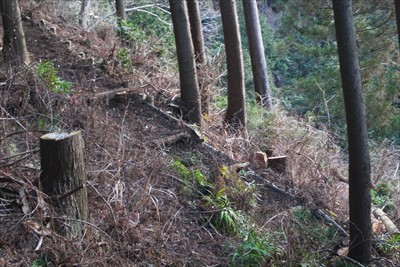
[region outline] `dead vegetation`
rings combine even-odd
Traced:
[[[327,264],[342,256],[337,249],[348,246],[338,227],[330,227],[334,221],[345,230],[348,222],[347,193],[345,155],[325,130],[319,130],[302,119],[288,116],[277,106],[275,112],[267,113],[258,109],[250,111],[248,136],[235,135],[222,127],[222,111],[215,106],[205,121],[200,140],[196,140],[177,114],[173,120],[156,109],[168,111],[168,103],[178,92],[178,82],[172,65],[163,65],[153,53],[142,50],[129,54],[135,64],[126,70],[116,56],[120,43],[112,28],[103,25],[91,32],[83,32],[72,27],[61,18],[44,17],[39,8],[24,25],[33,64],[26,69],[16,73],[2,64],[0,77],[0,266],[230,266],[243,240],[250,240],[252,231],[266,238],[273,248],[257,265],[288,264]],[[46,132],[81,130],[84,138],[88,179],[90,221],[84,222],[85,234],[82,238],[66,237],[56,230],[61,224],[66,230],[71,224],[71,220],[50,205],[49,197],[43,194],[38,183],[40,172],[39,137]],[[392,144],[384,144],[373,152],[373,187],[386,182],[393,184],[393,205],[388,214],[395,224],[399,224],[399,184],[394,182],[400,175],[399,164],[400,150]],[[36,64],[49,60],[53,62],[59,76],[73,85],[70,94],[54,93],[35,73]],[[285,171],[276,172],[270,168],[254,171],[243,163],[250,162],[256,151],[266,152],[270,156],[287,156]],[[383,249],[385,258],[376,262],[376,266],[395,266],[399,261],[399,255]],[[97,97],[99,93],[117,90],[124,93],[127,89],[134,98]],[[220,78],[220,72],[214,70],[205,76],[210,87]],[[234,225],[221,227],[221,210],[233,221]],[[311,213],[319,212],[333,221],[327,223],[316,219]],[[386,230],[380,229],[375,236],[384,238]],[[178,142],[165,142],[176,136],[180,136]],[[48,29],[54,26],[58,29],[56,35]],[[38,24],[44,18],[50,26]],[[144,97],[152,97],[151,104],[144,101]],[[185,178],[185,169],[178,162],[187,168],[189,176]],[[237,266],[246,266],[244,262],[236,261]],[[375,257],[382,255],[377,246]]]

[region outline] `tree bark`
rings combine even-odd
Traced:
[[[272,109],[271,89],[270,86],[268,71],[265,55],[263,42],[259,18],[257,4],[257,0],[247,0],[242,2],[244,11],[246,26],[247,35],[249,44],[249,50],[251,58],[254,86],[256,94],[256,98],[259,103],[268,110]]]
[[[400,50],[400,0],[394,0],[395,8],[396,20],[398,36],[399,48]]]
[[[245,100],[244,79],[244,75],[241,42],[240,37],[239,26],[236,8],[236,2],[233,0],[220,0],[220,6],[224,38],[227,65],[228,85],[228,106],[224,121],[234,128],[246,128],[246,115]]]
[[[355,30],[353,21],[352,4],[352,0],[333,0],[333,5],[334,15],[342,84],[345,106],[347,127],[349,158],[349,197],[350,219],[350,238],[349,257],[363,264],[368,264],[371,258],[372,233],[371,232],[371,201],[370,188],[371,184],[370,175],[370,161],[368,148],[367,131],[362,92],[360,69],[357,51]]]
[[[116,9],[116,13],[118,24],[118,25],[122,22],[120,21],[126,20],[126,15],[124,3],[124,0],[116,0],[115,5]]]
[[[89,17],[89,12],[90,8],[91,0],[82,0],[80,13],[79,16],[79,24],[83,29],[87,29],[88,25]]]
[[[3,55],[6,62],[11,62],[18,66],[28,65],[30,61],[25,39],[25,35],[23,29],[20,9],[17,0],[1,0],[0,5],[0,12],[1,14],[4,32],[3,41]]]
[[[210,98],[208,88],[201,82],[204,78],[204,70],[206,63],[206,58],[202,28],[200,12],[198,0],[186,0],[187,4],[191,33],[192,40],[194,48],[194,52],[197,70],[198,78],[198,82],[200,91],[201,101],[201,108],[203,114],[209,114],[209,106]]]
[[[190,31],[190,25],[188,16],[188,12],[185,0],[169,0],[174,31],[179,68],[180,82],[180,90],[183,107],[182,108],[185,118],[189,121],[201,125],[201,112],[199,90],[196,67],[194,56],[194,49]]]
[[[189,20],[190,24],[191,35],[193,43],[196,62],[197,64],[201,66],[205,64],[206,62],[205,52],[204,45],[202,29],[201,19],[199,7],[198,0],[186,0],[187,4]]]
[[[71,229],[65,229],[66,234],[71,234],[75,237],[80,237],[83,233],[83,225],[80,221],[87,221],[89,217],[86,181],[86,174],[84,160],[84,152],[83,143],[80,132],[78,131],[70,134],[64,133],[59,134],[53,133],[43,135],[40,139],[41,171],[40,181],[43,191],[55,200],[55,204],[59,208],[69,217],[73,220],[80,220],[71,222]]]

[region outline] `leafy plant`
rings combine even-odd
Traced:
[[[217,211],[213,216],[212,220],[212,224],[220,231],[224,233],[231,234],[239,234],[246,220],[244,215],[239,211],[235,210],[231,205],[230,201],[225,193],[226,188],[224,188],[219,191],[210,195],[203,196],[203,200],[205,201],[206,205],[212,208]]]
[[[130,54],[128,50],[129,49],[123,48],[117,52],[116,57],[118,61],[122,68],[128,68],[132,63],[132,61],[130,59]]]
[[[323,223],[312,215],[310,211],[301,207],[297,207],[293,209],[291,221],[294,222],[293,227],[290,227],[285,234],[295,237],[290,245],[298,251],[296,251],[297,257],[292,261],[297,263],[297,266],[313,266],[320,265],[320,260],[329,256],[328,250],[334,246],[339,242],[335,229]]]
[[[47,261],[43,258],[38,258],[40,259],[36,259],[32,261],[31,267],[46,267],[47,265]]]
[[[187,191],[189,187],[189,182],[191,177],[191,173],[187,167],[178,160],[177,160],[172,163],[172,168],[176,171],[177,171],[183,180],[184,184],[183,191]]]
[[[38,129],[42,129],[40,130],[46,129],[47,124],[45,119],[43,117],[39,117],[37,121]]]
[[[377,185],[374,189],[371,189],[371,196],[372,202],[374,205],[384,209],[385,210],[392,210],[394,207],[394,203],[392,193],[393,195],[393,190],[392,186],[388,183],[386,182],[382,182]]]
[[[203,173],[199,170],[195,169],[197,170],[192,171],[181,162],[182,161],[176,160],[172,163],[172,168],[176,171],[177,171],[183,180],[184,184],[184,191],[188,191],[190,183],[195,184],[199,192],[203,194],[208,195],[211,193],[213,187],[212,186],[207,180]]]
[[[275,244],[274,244],[273,240],[269,240],[266,235],[261,235],[254,230],[252,228],[247,234],[242,242],[237,246],[235,250],[231,255],[232,266],[265,266],[267,259],[271,257],[275,254],[279,254],[281,252],[281,248]]]
[[[400,257],[399,253],[400,249],[400,234],[398,233],[391,236],[387,239],[380,242],[378,242],[377,247],[386,254],[389,255],[395,256],[396,257]]]
[[[51,92],[56,93],[62,93],[67,94],[71,92],[71,83],[63,80],[59,77],[58,78],[57,72],[52,61],[44,61],[37,64],[35,69],[36,73],[44,82]]]

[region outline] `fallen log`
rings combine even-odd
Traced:
[[[373,214],[376,218],[384,223],[386,230],[389,235],[394,235],[392,234],[400,233],[399,229],[396,226],[392,221],[386,214],[382,209],[378,208],[373,208],[372,214],[373,212]]]

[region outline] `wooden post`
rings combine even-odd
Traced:
[[[63,213],[71,219],[71,229],[65,232],[75,237],[80,237],[83,233],[83,226],[80,221],[88,221],[88,206],[86,182],[86,174],[84,160],[84,149],[80,131],[76,131],[71,133],[52,133],[41,136],[40,141],[41,169],[41,173],[40,180],[43,192],[52,197],[56,206],[61,209]]]

